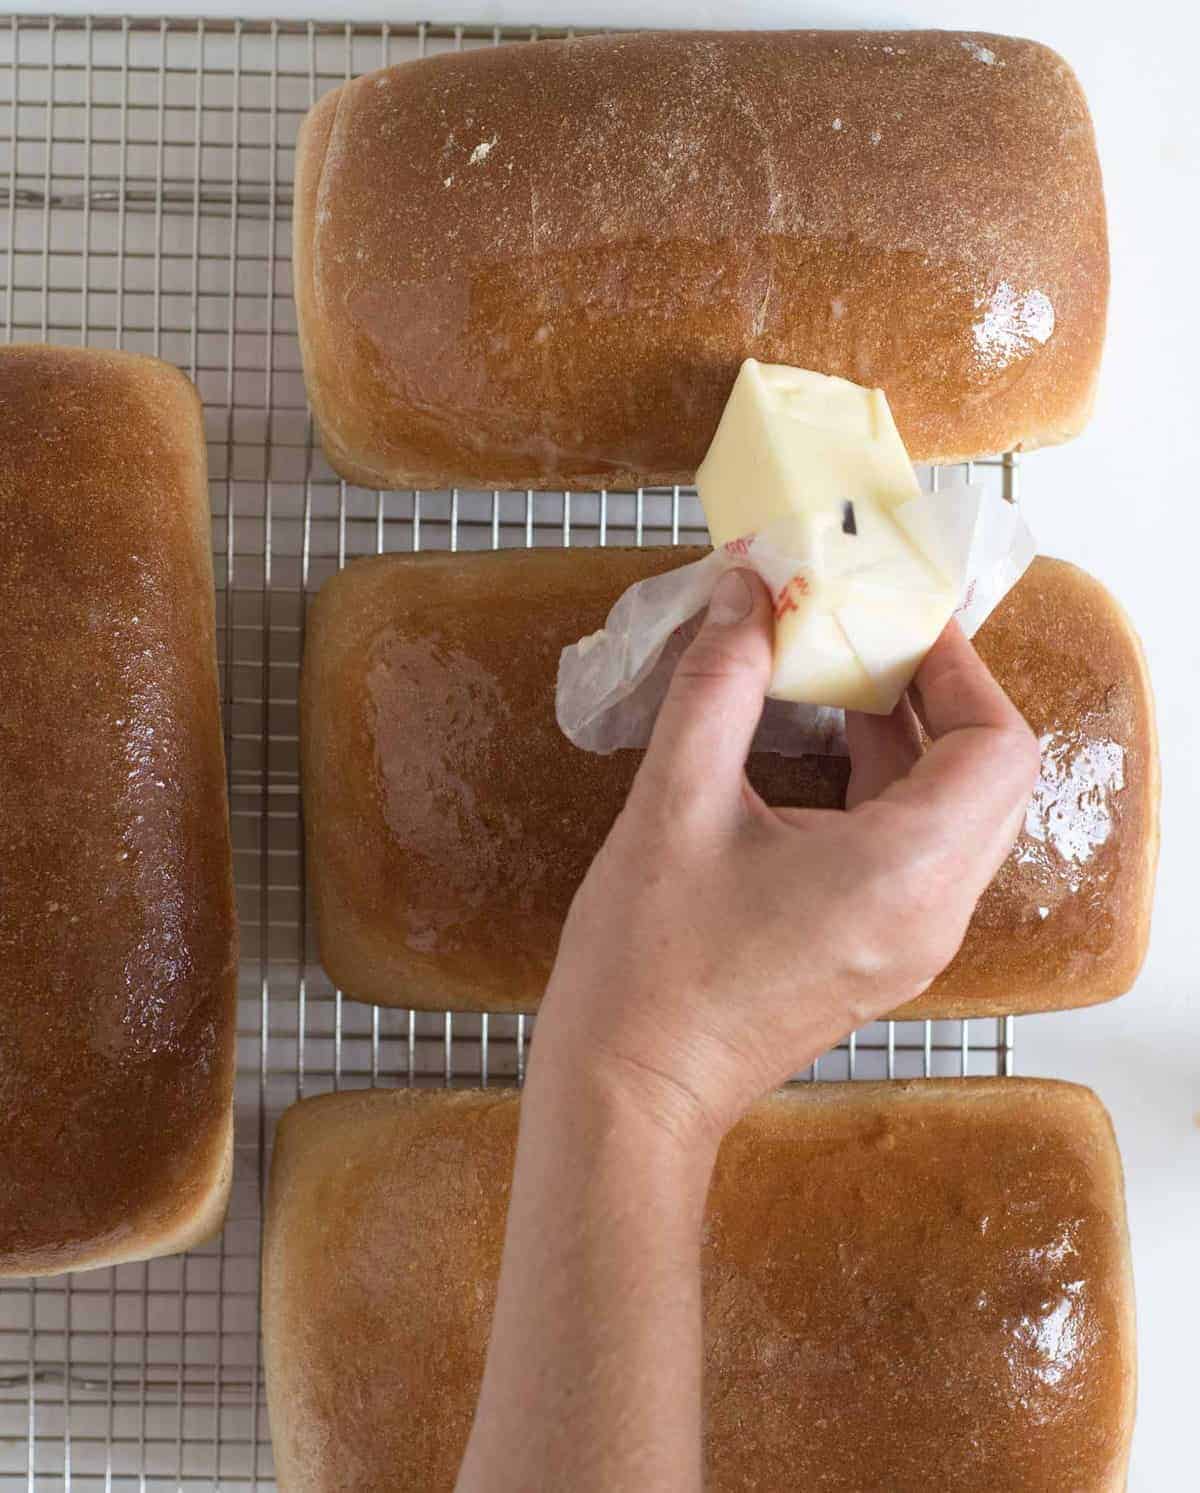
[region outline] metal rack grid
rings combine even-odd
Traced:
[[[44,1281],[0,1281],[0,1490],[274,1487],[258,1342],[258,1224],[275,1120],[297,1096],[376,1084],[520,1082],[532,1017],[416,1014],[343,1001],[316,962],[306,910],[297,767],[297,683],[307,597],[336,569],[357,555],[434,547],[701,542],[706,532],[693,493],[683,488],[622,494],[373,493],[339,482],[315,447],[300,370],[290,286],[290,220],[294,143],[300,119],[318,95],[360,71],[417,56],[567,33],[442,26],[11,18],[0,25],[0,225],[0,295],[6,339],[119,346],[175,361],[200,387],[208,435],[222,684],[243,953],[239,991],[235,1191],[222,1239],[185,1256]],[[997,1021],[876,1024],[815,1063],[809,1079],[1012,1071],[1012,1018]],[[1016,462],[1006,456],[975,473],[1015,496]]]

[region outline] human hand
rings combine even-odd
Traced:
[[[750,787],[743,769],[771,673],[772,625],[769,595],[755,574],[738,570],[723,577],[701,632],[681,660],[629,798],[573,902],[538,1022],[531,1077],[539,1060],[613,1084],[672,1130],[716,1142],[752,1103],[852,1031],[918,995],[956,954],[977,900],[1015,841],[1039,769],[1038,743],[955,623],[950,623],[918,672],[911,694],[889,717],[847,716],[852,768],[846,811],[770,809]],[[918,715],[932,743],[923,753]]]

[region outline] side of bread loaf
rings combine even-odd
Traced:
[[[111,352],[20,345],[0,350],[0,733],[0,1220],[0,1275],[43,1274],[134,1260],[188,1248],[220,1228],[230,1185],[235,1024],[236,934],[217,678],[210,527],[202,417],[195,390],[177,370],[153,359]]]
[[[347,995],[386,1004],[432,1009],[530,1009],[541,997],[571,898],[625,798],[641,754],[590,755],[573,748],[556,727],[553,693],[560,649],[599,627],[616,597],[634,580],[697,557],[696,549],[552,550],[386,557],[356,562],[325,586],[311,611],[302,684],[302,759],[308,859],[322,962]],[[1151,693],[1139,644],[1120,608],[1095,580],[1064,562],[1039,559],[975,640],[981,653],[1043,741],[1044,773],[1017,847],[980,903],[959,955],[931,989],[897,1015],[978,1016],[1088,1004],[1121,994],[1134,979],[1147,943],[1157,841],[1158,782]],[[832,808],[844,800],[846,760],[759,755],[748,763],[752,783],[772,804]]]
[[[953,1016],[1046,1010],[1100,1003],[1126,993],[1137,977],[1148,947],[1159,843],[1160,774],[1153,692],[1140,641],[1120,603],[1093,577],[1066,562],[1039,558],[973,640],[980,654],[1040,739],[1043,767],[1017,844],[977,906],[958,955],[925,994],[896,1013],[899,1017]]]
[[[884,389],[913,460],[944,462],[1065,440],[1087,423],[1104,333],[1108,280],[1105,213],[1092,127],[1079,85],[1060,56],[1032,42],[963,32],[650,32],[481,49],[404,64],[349,82],[320,100],[304,124],[297,151],[294,281],[306,382],[330,462],[346,478],[372,487],[619,487],[691,481],[743,358],[805,367]]]
[[[1120,1163],[1107,1115],[1091,1091],[1053,1081],[968,1079],[794,1087],[757,1107],[724,1141],[710,1189],[704,1238],[707,1485],[717,1493],[823,1487],[831,1493],[957,1493],[964,1487],[1008,1493],[1116,1493],[1123,1487],[1135,1393],[1133,1302]],[[277,1133],[264,1238],[262,1327],[275,1460],[281,1493],[374,1493],[383,1487],[433,1493],[452,1489],[478,1394],[493,1307],[520,1107],[513,1093],[372,1091],[310,1099],[286,1112]]]

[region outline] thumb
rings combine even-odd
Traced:
[[[761,714],[772,668],[773,618],[769,591],[755,572],[741,569],[725,571],[716,585],[702,629],[680,658],[637,779],[637,791],[668,795],[673,805],[741,794],[746,757]]]

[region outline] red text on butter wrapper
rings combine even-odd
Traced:
[[[795,612],[799,610],[801,600],[809,595],[810,589],[808,578],[800,573],[792,576],[777,596],[775,602],[775,615],[778,620],[790,612]]]

